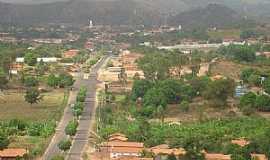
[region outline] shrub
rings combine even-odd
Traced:
[[[188,112],[189,110],[189,102],[185,101],[182,101],[180,105],[180,110],[184,112]]]
[[[65,152],[66,151],[70,149],[72,144],[71,141],[72,140],[67,139],[65,140],[61,140],[58,145],[58,148],[63,151]]]
[[[56,155],[52,157],[51,160],[64,160],[65,159],[64,156],[60,155]]]
[[[77,99],[76,97],[77,102],[84,102],[86,97],[87,89],[85,87],[81,87],[77,95]]]
[[[27,87],[33,87],[38,86],[38,80],[35,78],[31,76],[27,77],[24,79],[24,85]]]
[[[75,136],[76,132],[77,132],[78,122],[75,120],[71,121],[70,121],[66,127],[65,129],[65,133],[70,136]]]

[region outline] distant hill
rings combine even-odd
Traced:
[[[200,27],[204,28],[215,27],[233,27],[250,23],[250,21],[245,19],[245,18],[238,13],[232,9],[224,5],[216,4],[209,4],[209,5],[203,8],[199,8],[193,9],[192,10],[180,13],[178,15],[170,17],[169,23],[173,25],[181,25],[186,28],[193,28]]]
[[[22,24],[52,23],[62,23],[83,24],[87,24],[89,19],[93,19],[94,23],[103,24],[112,24],[116,25],[125,24],[142,24],[151,25],[159,22],[160,20],[159,16],[156,13],[156,11],[150,9],[146,9],[138,4],[132,0],[127,0],[101,1],[93,0],[89,1],[75,0],[65,2],[60,2],[45,4],[26,5],[18,4],[14,4],[0,3],[0,23],[13,24],[13,23]]]
[[[163,0],[39,0],[0,0],[0,1],[13,2],[15,4],[4,3],[0,2],[0,24],[23,24],[25,25],[55,23],[69,23],[77,25],[86,25],[89,19],[93,20],[95,24],[109,24],[114,25],[129,24],[160,25],[165,23],[165,19],[169,18],[169,22],[173,24],[181,24],[189,26],[195,24],[194,18],[199,21],[196,24],[208,26],[214,24],[222,25],[225,19],[233,23],[239,20],[239,13],[242,15],[247,15],[245,11],[247,10],[252,13],[258,10],[258,15],[268,15],[269,9],[267,10],[268,3],[264,0],[250,0],[248,1],[238,0],[171,0],[167,1]],[[259,13],[258,8],[264,8]],[[216,3],[219,5],[211,5],[211,3]],[[24,4],[19,4],[14,2],[19,2]],[[48,3],[53,1],[55,3]],[[257,14],[251,14],[255,16]]]

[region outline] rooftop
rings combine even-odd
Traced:
[[[10,158],[17,157],[23,157],[26,153],[27,155],[27,150],[25,149],[15,149],[17,148],[11,149],[12,148],[8,149],[5,149],[1,151],[0,149],[0,157]]]

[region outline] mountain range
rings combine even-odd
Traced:
[[[0,0],[6,2],[0,2],[0,24],[20,24],[25,25],[53,23],[69,23],[79,25],[86,25],[90,19],[94,21],[95,24],[109,24],[113,25],[128,24],[160,25],[166,22],[177,25],[178,24],[194,25],[213,26],[222,26],[224,22],[235,23],[244,19],[250,18],[255,19],[258,17],[267,19],[270,14],[270,2],[267,0],[188,0],[118,0],[38,0]]]

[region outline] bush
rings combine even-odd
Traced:
[[[78,102],[76,103],[75,103],[74,107],[72,109],[73,115],[77,117],[79,117],[81,115],[84,108],[84,104],[82,102]]]
[[[59,79],[59,83],[58,84],[60,88],[68,87],[73,85],[74,81],[73,77],[71,75],[67,74],[60,74],[58,78]]]
[[[184,112],[188,112],[189,110],[189,102],[187,101],[182,101],[180,105],[180,110]]]
[[[71,140],[67,139],[65,140],[61,140],[58,145],[58,148],[63,151],[65,152],[66,151],[70,149],[72,144]]]
[[[9,135],[5,132],[0,130],[0,150],[7,148],[7,146],[8,146],[10,142],[8,136]]]
[[[87,89],[85,87],[81,87],[77,95],[77,99],[76,97],[77,102],[84,102],[86,98]]]
[[[256,98],[256,94],[252,92],[250,92],[246,94],[240,98],[240,106],[241,108],[247,106],[249,106],[254,107]]]
[[[24,79],[24,85],[27,87],[33,87],[38,86],[38,80],[35,78],[31,76],[27,77]]]
[[[261,111],[266,111],[266,112],[270,111],[270,97],[266,95],[260,95],[256,97],[255,104],[254,104],[257,109]]]
[[[76,132],[77,132],[78,122],[75,120],[71,121],[70,121],[66,127],[65,129],[65,133],[70,136],[75,136]]]
[[[56,155],[52,157],[51,160],[64,160],[65,159],[64,156],[60,155]]]

